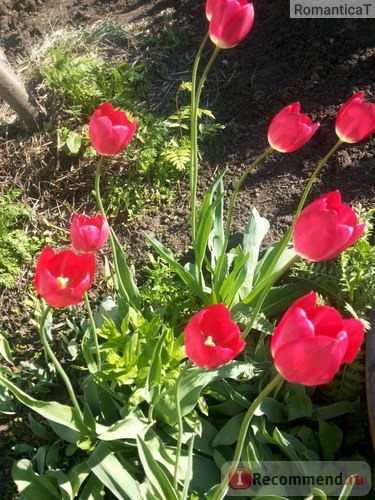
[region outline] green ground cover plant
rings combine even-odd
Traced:
[[[37,237],[32,236],[25,229],[28,223],[32,223],[33,213],[20,199],[21,193],[16,189],[1,196],[0,197],[0,289],[15,287],[17,278],[21,275],[24,264],[30,264],[33,260],[33,258],[40,245]]]

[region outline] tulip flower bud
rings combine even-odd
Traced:
[[[34,281],[35,289],[45,300],[49,305],[55,308],[59,308],[77,304],[83,301],[83,295],[90,287],[94,278],[96,265],[96,260],[94,254],[77,254],[70,250],[66,250],[59,252],[55,252],[51,247],[45,247],[41,253],[37,262]]]
[[[310,386],[314,386],[327,383],[331,381],[343,363],[349,363],[353,361],[359,350],[364,336],[364,325],[358,319],[343,319],[337,310],[331,307],[316,305],[317,297],[316,292],[312,292],[299,299],[287,310],[275,330],[271,340],[271,351],[276,368],[286,381]]]
[[[303,257],[312,261],[322,261],[331,259],[337,256],[347,248],[355,243],[361,236],[365,228],[365,224],[358,224],[357,217],[354,211],[348,206],[341,202],[341,195],[339,191],[335,191],[326,194],[317,199],[305,207],[297,219],[294,227],[293,236],[293,242],[296,253]]]
[[[93,217],[83,214],[82,215],[74,214],[70,230],[70,235],[73,247],[78,252],[90,253],[99,251],[105,244],[109,236],[109,226],[103,215],[98,215]]]
[[[235,46],[244,39],[251,29],[254,19],[254,10],[253,5],[246,0],[208,0],[206,6],[206,15],[210,22],[208,32],[213,43],[219,48],[224,49],[228,49]]]
[[[300,105],[298,102],[287,106],[280,111],[271,121],[268,131],[268,142],[272,148],[280,152],[292,152],[303,146],[312,136],[316,131],[319,126],[319,123],[313,124],[311,120],[307,115],[300,113]]]
[[[89,124],[89,136],[93,147],[99,154],[106,155],[116,155],[126,148],[134,136],[136,129],[136,121],[129,121],[125,112],[113,108],[112,103],[105,102],[96,109],[91,117]]]
[[[213,369],[234,359],[245,347],[245,341],[241,340],[239,327],[231,320],[229,310],[222,304],[215,304],[206,307],[194,315],[188,323],[184,331],[184,335],[186,354],[197,366],[204,368]]]
[[[375,132],[375,104],[367,102],[363,102],[364,92],[358,92],[351,97],[340,109],[337,115],[335,127],[336,129],[336,133],[343,142],[352,143],[359,142]]]

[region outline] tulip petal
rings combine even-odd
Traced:
[[[364,326],[362,322],[355,319],[344,319],[343,322],[343,327],[347,333],[348,341],[348,345],[347,350],[343,358],[343,362],[348,363],[353,362],[361,347],[364,337]]]
[[[338,334],[342,329],[342,324],[343,320],[340,314],[337,310],[332,307],[328,306],[315,306],[313,309],[308,311],[307,314],[309,319],[312,323],[315,331],[315,335],[320,337],[320,335],[329,337],[336,338]]]
[[[321,336],[313,338],[305,338],[300,341],[293,342],[280,347],[274,357],[275,365],[277,369],[286,380],[293,383],[299,383],[308,386],[313,386],[325,384],[331,381],[339,369],[346,351],[348,343],[347,335],[343,332],[338,339]]]
[[[303,257],[313,261],[325,260],[331,257],[333,247],[337,247],[334,239],[337,225],[337,215],[331,211],[320,209],[310,210],[302,211],[295,224],[293,235],[293,242],[296,253]]]
[[[273,356],[277,353],[279,348],[286,343],[291,343],[302,339],[303,338],[313,338],[315,334],[313,325],[302,308],[297,307],[293,307],[286,312],[281,323],[277,326],[271,339],[271,352]]]

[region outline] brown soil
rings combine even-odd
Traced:
[[[210,149],[204,152],[199,188],[204,188],[224,166],[228,166],[227,191],[231,192],[239,175],[267,146],[267,127],[273,115],[290,102],[301,101],[302,109],[321,125],[314,137],[303,149],[292,154],[274,154],[250,176],[240,195],[236,214],[234,232],[241,232],[252,207],[256,206],[262,215],[270,219],[272,230],[268,239],[274,240],[287,228],[307,180],[315,165],[335,143],[334,122],[338,107],[356,91],[363,90],[368,100],[375,101],[375,50],[374,43],[375,19],[353,20],[289,19],[289,2],[277,0],[254,0],[256,19],[250,35],[238,47],[220,54],[204,95],[204,101],[215,114],[218,122],[235,124],[210,143]],[[26,58],[31,47],[37,39],[46,37],[59,27],[67,25],[84,26],[106,18],[124,24],[144,18],[155,19],[166,8],[174,9],[175,31],[184,30],[184,50],[187,54],[186,59],[191,61],[205,31],[204,1],[188,0],[63,0],[3,0],[0,6],[0,43],[11,62],[16,63],[20,58]],[[314,186],[310,199],[324,192],[340,189],[346,203],[361,203],[367,208],[374,206],[375,156],[374,142],[369,139],[358,144],[344,146],[331,160]],[[188,197],[183,190],[187,183],[183,184],[175,205],[145,212],[137,221],[122,228],[122,238],[129,243],[130,260],[136,265],[142,264],[147,247],[142,233],[146,231],[154,234],[177,252],[182,252],[188,242],[187,222],[188,218]],[[0,137],[1,149],[4,155],[0,160],[0,179],[5,178],[10,171],[4,137]],[[82,185],[78,205],[88,199],[92,188],[92,181]],[[60,189],[60,197],[48,201],[58,206],[69,199],[69,194]],[[0,480],[9,475],[9,462]],[[25,133],[20,126],[19,134],[22,139]],[[191,27],[187,38],[186,26]],[[36,158],[35,171],[39,167]],[[169,104],[173,109],[173,98]]]

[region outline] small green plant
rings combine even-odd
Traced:
[[[31,263],[34,255],[39,246],[37,238],[29,235],[25,229],[25,223],[31,220],[32,212],[29,208],[19,201],[20,191],[16,190],[0,196],[0,287],[14,288],[16,285],[16,280],[22,271],[22,266],[26,263]]]

